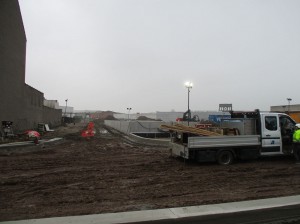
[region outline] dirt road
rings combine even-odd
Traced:
[[[202,164],[187,162],[170,157],[166,148],[135,144],[130,142],[118,135],[110,133],[99,127],[96,135],[93,139],[87,140],[79,138],[79,130],[84,128],[79,124],[63,128],[50,135],[65,136],[65,139],[58,144],[23,148],[7,151],[0,151],[0,221],[38,218],[47,217],[90,214],[186,206],[264,198],[300,194],[300,166],[295,164],[293,158],[276,158],[237,163],[230,166],[221,166],[214,163]]]

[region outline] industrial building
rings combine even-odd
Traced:
[[[0,95],[0,122],[5,121],[12,121],[14,130],[19,131],[36,128],[38,123],[47,123],[52,126],[60,125],[62,111],[58,109],[52,108],[44,104],[44,93],[25,83],[26,48],[26,36],[18,0],[1,0],[0,5]]]
[[[271,106],[270,111],[275,112],[282,112],[287,114],[291,117],[298,123],[300,123],[300,104],[296,104],[292,105],[283,105],[275,106]]]

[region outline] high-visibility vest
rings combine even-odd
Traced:
[[[293,135],[293,142],[300,142],[300,129],[299,129],[295,131]]]

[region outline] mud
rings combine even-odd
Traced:
[[[111,130],[107,130],[101,124],[97,126],[96,137],[89,139],[80,138],[80,130],[84,128],[82,124],[72,124],[47,134],[43,138],[64,137],[64,140],[58,143],[49,145],[19,148],[0,151],[0,221],[63,216],[104,213],[198,205],[285,196],[300,194],[300,165],[296,165],[293,158],[287,157],[265,158],[253,161],[241,161],[229,166],[221,166],[214,163],[206,163],[200,164],[170,157],[169,149],[161,147],[148,145],[136,144],[125,139],[122,135]]]

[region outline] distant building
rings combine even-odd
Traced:
[[[300,110],[300,104],[296,104],[292,105],[286,105],[272,106],[270,107],[270,111],[277,112],[286,112],[284,113],[293,112],[299,112]]]
[[[59,110],[60,108],[62,112],[62,116],[65,117],[74,117],[75,115],[74,111],[74,107],[68,106],[59,106]]]
[[[270,107],[270,111],[273,112],[282,112],[288,114],[298,123],[300,123],[300,104],[295,104],[293,105],[286,105],[272,106]]]
[[[12,121],[14,130],[22,130],[36,128],[38,123],[47,123],[53,126],[59,125],[61,121],[61,111],[56,109],[44,106],[44,94],[38,90],[25,83],[26,44],[26,37],[20,10],[18,0],[1,0],[0,5],[0,121]]]

